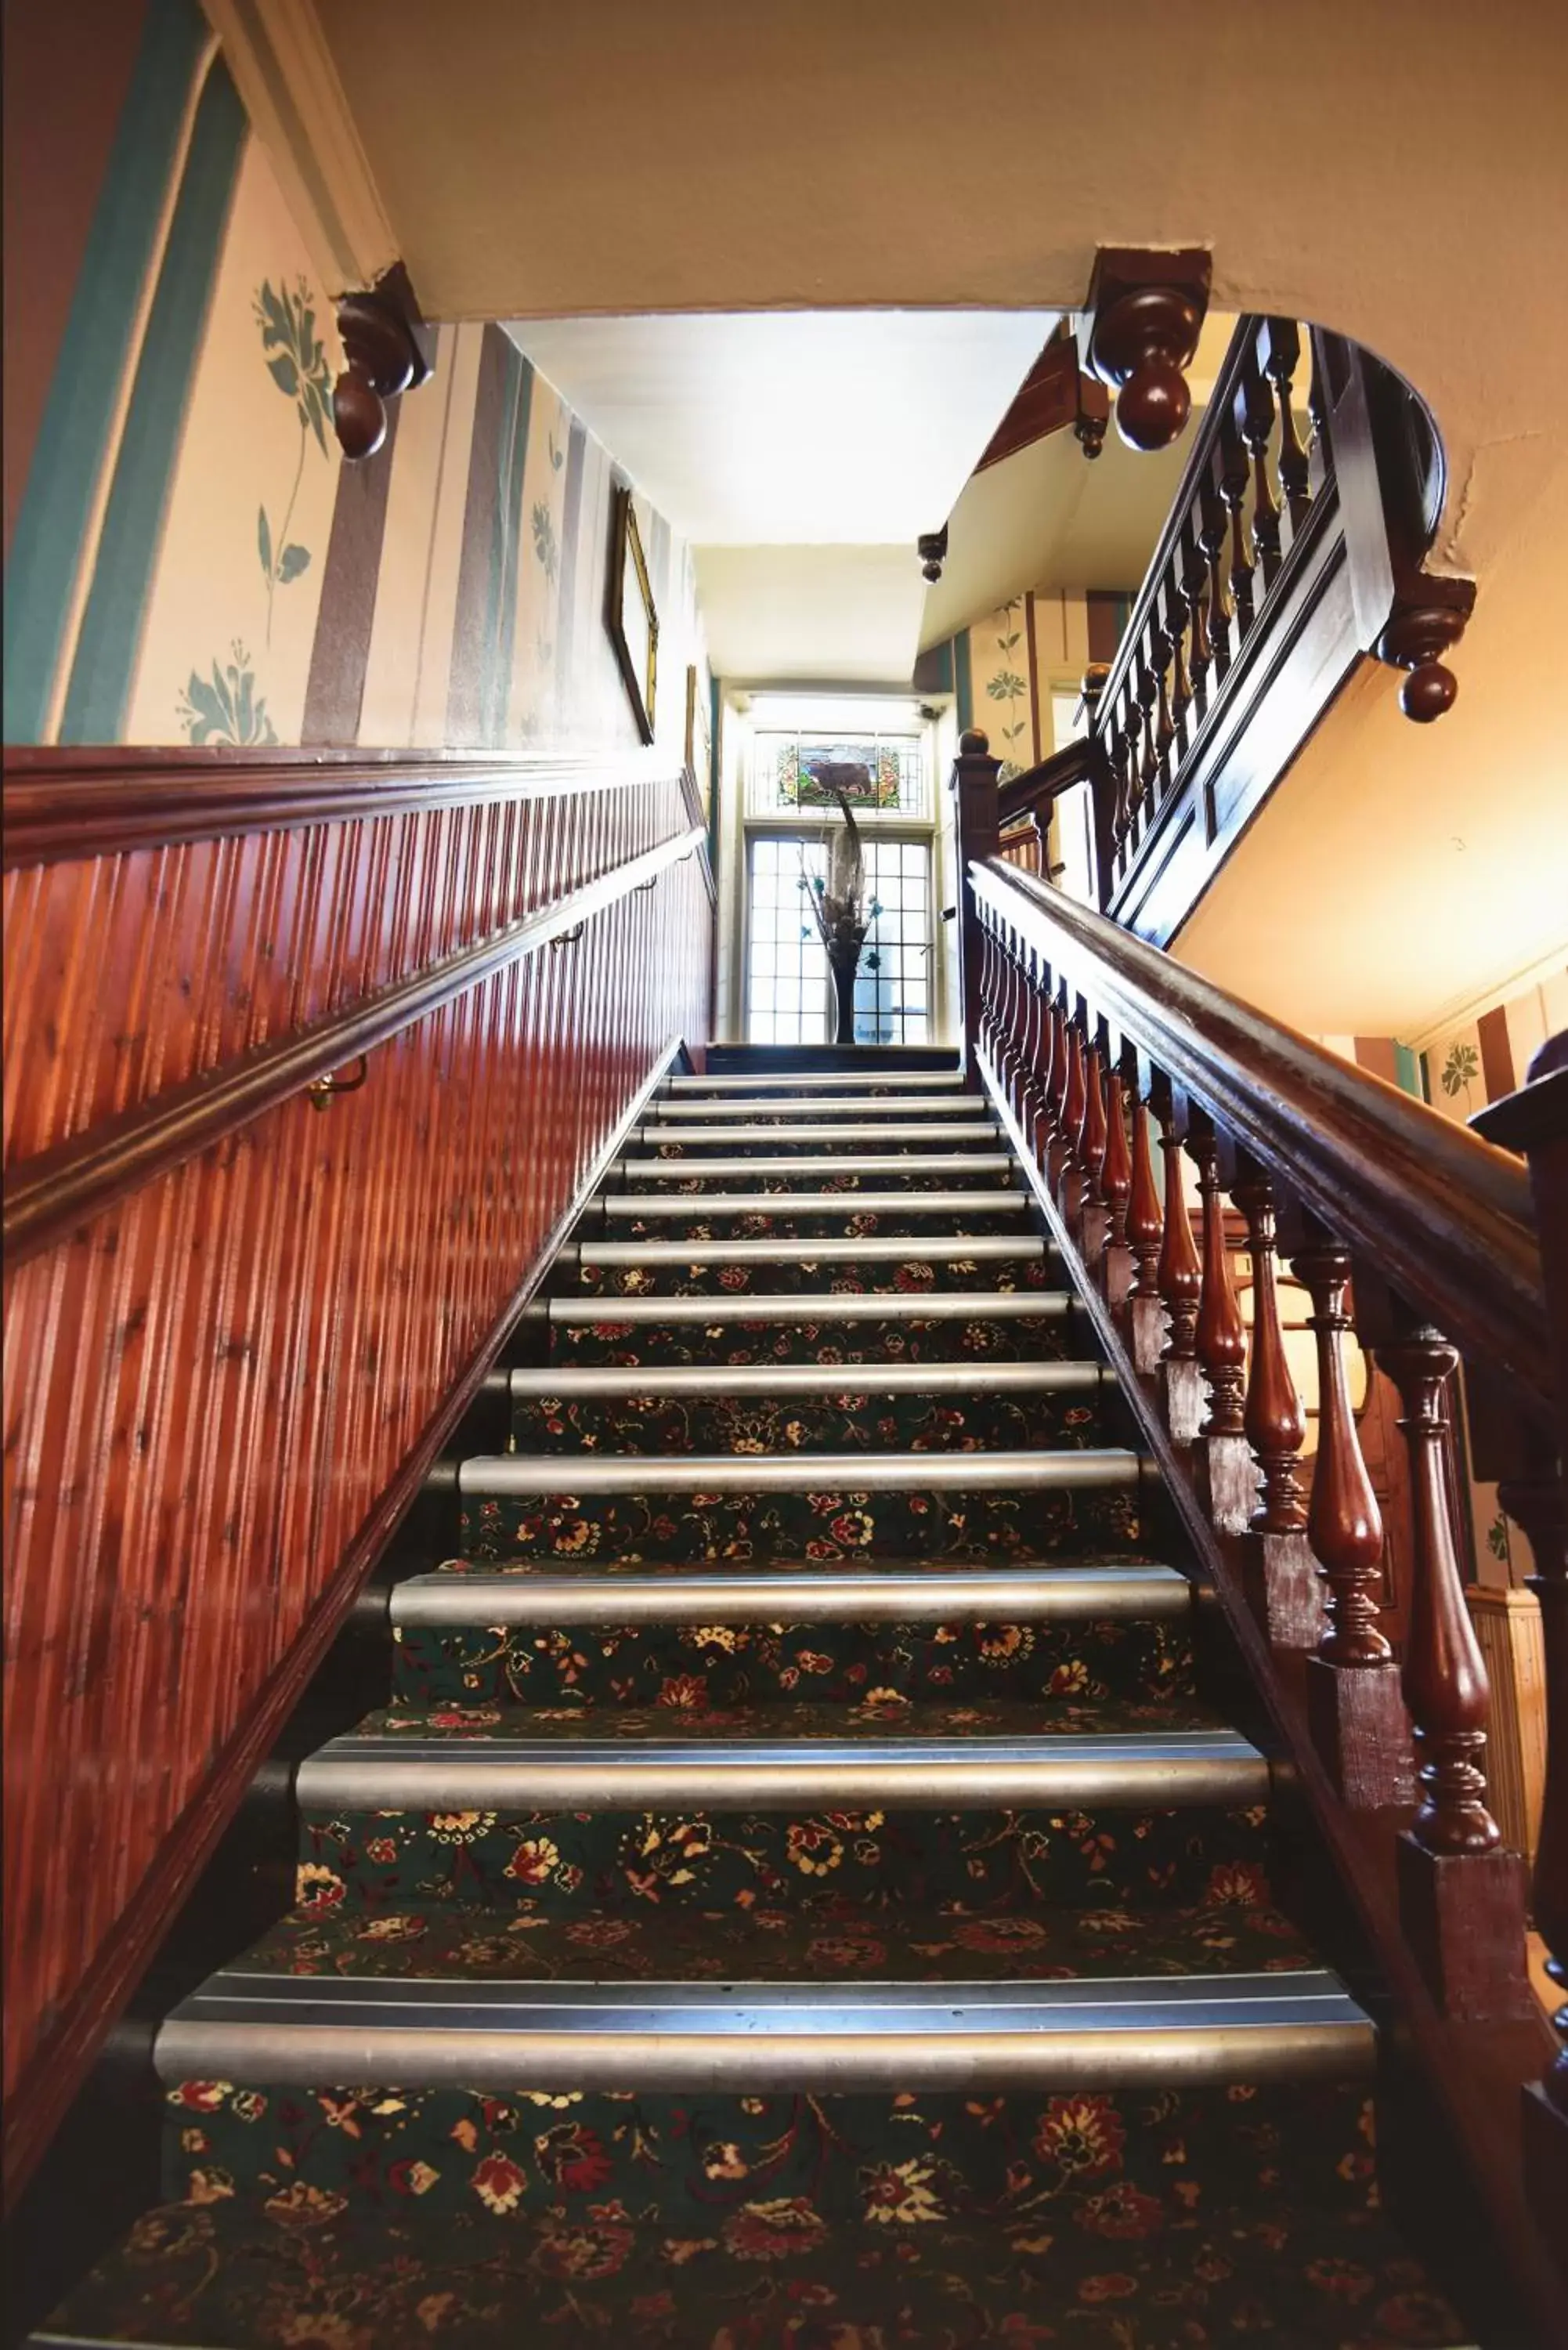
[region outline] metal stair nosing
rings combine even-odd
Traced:
[[[1323,1968],[1272,1974],[950,1982],[604,1982],[281,1976],[247,1971],[242,1964],[217,1972],[171,2012],[154,2041],[153,2065],[164,2083],[210,2078],[318,2086],[339,2080],[387,2080],[406,2088],[742,2090],[774,2083],[800,2090],[998,2089],[1364,2077],[1374,2063],[1374,2025],[1336,1977]]]
[[[416,1731],[335,1737],[297,1766],[296,1797],[306,1813],[470,1810],[507,1814],[680,1811],[778,1812],[796,1807],[907,1811],[1241,1808],[1269,1800],[1270,1765],[1251,1742],[1224,1728],[1077,1735],[1045,1732],[1026,1739],[967,1733],[945,1739],[897,1736],[867,1727],[836,1738],[637,1738],[421,1737]]]
[[[509,1369],[487,1374],[486,1388],[518,1401],[693,1397],[719,1400],[740,1397],[775,1399],[877,1395],[961,1393],[968,1397],[1045,1393],[1096,1393],[1117,1387],[1115,1372],[1102,1361],[1085,1360],[926,1365],[903,1363],[649,1367],[633,1368],[598,1366]]]
[[[593,1268],[781,1263],[1043,1263],[1052,1254],[1054,1245],[1035,1233],[1009,1235],[945,1234],[802,1237],[776,1236],[749,1239],[588,1241],[567,1243],[556,1262]]]
[[[588,1495],[691,1492],[837,1492],[1131,1491],[1158,1476],[1153,1461],[1124,1447],[1022,1451],[891,1453],[572,1454],[530,1455],[514,1453],[470,1456],[457,1463],[456,1488],[463,1497],[528,1498],[562,1494]],[[449,1490],[448,1473],[442,1471],[439,1485]]]
[[[1028,1196],[1022,1173],[1011,1150],[1001,1147],[985,1152],[856,1154],[852,1159],[842,1156],[769,1155],[761,1152],[719,1159],[677,1159],[626,1151],[615,1162],[609,1173],[615,1180],[691,1182],[753,1175],[765,1177],[852,1172],[857,1174],[1004,1174],[1010,1180],[997,1186],[997,1197]]]
[[[910,1292],[732,1293],[722,1295],[557,1296],[529,1302],[518,1320],[543,1320],[560,1326],[592,1326],[600,1324],[711,1326],[729,1324],[816,1324],[879,1321],[935,1321],[1060,1320],[1085,1309],[1075,1293],[1064,1290],[994,1292],[952,1291]]]
[[[873,1088],[968,1094],[955,1064],[951,1069],[860,1073],[849,1071],[727,1076],[679,1076],[666,1080],[658,1097],[719,1096],[743,1097],[793,1092],[809,1096],[818,1091],[855,1093]]]
[[[885,1192],[816,1191],[771,1192],[702,1193],[691,1198],[600,1193],[597,1200],[606,1222],[650,1218],[710,1220],[758,1214],[761,1201],[769,1215],[812,1215],[825,1218],[881,1214],[919,1216],[1023,1215],[1029,1204],[1027,1193],[1021,1188],[989,1191],[911,1191]]]
[[[955,1119],[985,1119],[994,1115],[984,1096],[953,1087],[946,1094],[903,1095],[891,1091],[827,1099],[809,1095],[799,1099],[774,1095],[733,1096],[713,1100],[654,1096],[646,1107],[645,1118],[657,1121],[744,1120],[750,1113],[767,1119],[797,1115],[802,1118],[919,1119],[945,1117]]]
[[[398,1628],[524,1628],[529,1627],[834,1622],[855,1625],[967,1622],[1012,1624],[1180,1621],[1192,1615],[1192,1586],[1178,1570],[1165,1565],[1138,1564],[881,1573],[770,1570],[632,1575],[431,1572],[405,1577],[389,1592],[389,1621]]]
[[[935,1120],[901,1127],[883,1121],[836,1126],[802,1121],[781,1121],[775,1125],[680,1126],[644,1122],[638,1131],[641,1143],[690,1150],[730,1149],[736,1145],[821,1144],[831,1149],[901,1140],[922,1149],[938,1141],[961,1144],[998,1139],[1001,1129],[992,1118],[976,1118],[959,1123]]]

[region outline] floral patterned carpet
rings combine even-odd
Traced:
[[[74,2292],[37,2343],[137,2343],[181,2350],[505,2350],[594,2343],[611,2350],[1206,2350],[1248,2341],[1277,2350],[1450,2350],[1471,2336],[1385,2216],[1365,2081],[1166,2083],[806,2094],[769,2082],[764,2063],[752,2089],[646,2093],[185,2078],[167,2084],[163,2204]],[[356,1737],[506,1753],[506,1742],[663,1743],[1023,1740],[1210,1726],[1186,1614],[1028,1621],[705,1622],[691,1604],[659,1621],[473,1624],[474,1577],[609,1579],[778,1568],[918,1579],[943,1567],[1158,1563],[1164,1522],[1134,1491],[952,1492],[919,1482],[931,1455],[1125,1446],[1128,1430],[1113,1390],[878,1396],[873,1375],[828,1398],[538,1398],[514,1407],[514,1449],[560,1459],[558,1494],[467,1501],[451,1622],[396,1627],[385,1705]],[[1212,1804],[855,1809],[369,1808],[303,1804],[296,1905],[241,1961],[253,1976],[405,1983],[412,1996],[459,1996],[464,1984],[970,1984],[1284,1976],[1321,1963],[1271,1894],[1268,1812]],[[552,1367],[677,1365],[1057,1362],[1085,1353],[1085,1326],[1063,1314],[1050,1259],[921,1264],[917,1243],[940,1221],[853,1211],[853,1193],[931,1180],[843,1172],[844,1211],[704,1213],[701,1151],[690,1157],[689,1214],[618,1222],[609,1237],[691,1241],[688,1264],[573,1271],[561,1294],[603,1301],[604,1318],[552,1327]],[[659,1456],[907,1452],[910,1482],[896,1492],[659,1493]],[[616,1313],[632,1296],[865,1296],[861,1318],[646,1323]],[[907,1261],[725,1266],[724,1240],[905,1229]],[[648,1455],[649,1490],[630,1497],[574,1493],[573,1460]],[[905,1319],[879,1301],[973,1291],[974,1313]],[[984,1294],[1040,1298],[1039,1313],[987,1315]],[[1029,1230],[1005,1201],[966,1230]]]

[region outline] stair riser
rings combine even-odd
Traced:
[[[972,1151],[1000,1148],[1000,1128],[992,1118],[816,1121],[782,1117],[742,1123],[654,1121],[644,1125],[631,1139],[628,1157],[634,1167],[640,1153],[665,1159],[718,1154],[729,1157],[752,1150],[791,1157],[807,1153],[828,1156],[868,1151],[881,1155]]]
[[[842,1297],[920,1296],[932,1294],[971,1293],[981,1298],[1031,1290],[1062,1294],[1060,1270],[1036,1253],[1023,1252],[1000,1261],[964,1255],[949,1262],[933,1262],[913,1247],[910,1253],[890,1262],[867,1259],[854,1263],[826,1258],[785,1256],[766,1262],[737,1263],[717,1243],[710,1254],[693,1243],[691,1254],[672,1263],[644,1261],[630,1265],[566,1264],[561,1267],[562,1288],[571,1295],[613,1302],[629,1297],[828,1295]]]
[[[981,1097],[954,1089],[917,1093],[882,1088],[846,1097],[782,1096],[768,1094],[726,1096],[715,1100],[683,1096],[659,1097],[649,1107],[644,1130],[670,1122],[715,1121],[745,1124],[794,1120],[864,1122],[869,1118],[908,1119],[940,1118],[951,1121],[969,1118],[990,1119],[989,1104]]]
[[[709,1500],[680,1493],[546,1499],[465,1497],[461,1513],[459,1549],[476,1563],[523,1568],[537,1564],[585,1565],[610,1561],[656,1565],[833,1564],[861,1565],[878,1558],[976,1565],[1067,1552],[1107,1552],[1136,1547],[1143,1533],[1137,1494],[1114,1491],[974,1493],[909,1491],[859,1499],[845,1490],[814,1493],[726,1494]]]
[[[534,2085],[493,2096],[469,2087],[312,2090],[260,2077],[259,2085],[172,2085],[167,2093],[166,2192],[206,2200],[240,2195],[332,2198],[320,2218],[337,2209],[483,2219],[483,2185],[503,2207],[493,2223],[500,2240],[523,2214],[565,2207],[587,2225],[587,2206],[609,2204],[706,2239],[754,2207],[801,2204],[804,2222],[874,2220],[910,2241],[943,2215],[1050,2213],[1049,2227],[1091,2251],[1093,2270],[1116,2270],[1139,2252],[1138,2235],[1192,2226],[1189,2184],[1207,2209],[1272,2179],[1299,2209],[1354,2214],[1366,2206],[1371,2167],[1361,2083],[1260,2084],[1239,2072],[1227,2082],[1158,2089],[1111,2079],[968,2095],[929,2088],[913,2074],[892,2094],[789,2095],[761,2075],[751,2095],[704,2089],[618,2095]]]
[[[872,1451],[906,1449],[916,1453],[1094,1447],[1119,1442],[1122,1409],[1113,1393],[1104,1408],[1094,1394],[978,1397],[970,1401],[919,1396],[855,1396],[852,1391],[834,1399],[697,1399],[566,1401],[554,1409],[543,1402],[514,1402],[511,1419],[513,1444],[521,1454],[649,1456],[718,1453]]]
[[[358,1810],[337,1803],[307,1809],[302,1821],[299,1905],[400,1914],[421,1903],[461,1902],[492,1908],[499,1918],[641,1909],[643,1905],[818,1910],[955,1904],[987,1912],[1052,1903],[1076,1908],[1202,1901],[1216,1884],[1249,1888],[1264,1881],[1262,1817],[1260,1807],[1007,1808],[976,1804],[960,1812],[866,1806],[741,1811],[656,1809],[503,1811],[457,1804],[448,1810]]]
[[[415,1708],[512,1702],[547,1706],[664,1705],[690,1711],[765,1700],[786,1711],[799,1699],[855,1703],[873,1690],[891,1690],[912,1699],[1081,1700],[1116,1695],[1147,1702],[1192,1695],[1192,1653],[1186,1626],[1167,1624],[959,1624],[668,1627],[572,1627],[454,1629],[398,1628],[394,1635],[394,1695]]]
[[[756,1152],[724,1158],[654,1157],[642,1153],[618,1160],[610,1170],[610,1180],[634,1196],[646,1190],[663,1197],[681,1189],[699,1198],[710,1191],[754,1191],[763,1198],[783,1191],[833,1189],[850,1196],[859,1191],[885,1191],[899,1189],[927,1191],[982,1185],[1002,1193],[1023,1195],[1021,1173],[1010,1151],[992,1147],[989,1139],[984,1147],[963,1151],[877,1153],[858,1149],[851,1154],[819,1155],[795,1149],[784,1154]]]
[[[644,1192],[626,1195],[604,1220],[605,1236],[618,1240],[711,1242],[719,1248],[736,1239],[836,1239],[867,1237],[922,1240],[945,1227],[992,1237],[1016,1235],[1027,1229],[1022,1199],[1001,1192],[930,1193],[931,1201],[957,1204],[924,1206],[921,1193],[910,1189],[897,1204],[872,1209],[835,1202],[815,1206],[704,1205],[701,1200],[658,1200],[656,1212],[649,1212],[656,1195]],[[867,1198],[895,1201],[898,1195],[872,1191]],[[734,1194],[718,1193],[717,1200],[734,1199]]]
[[[1000,1316],[982,1308],[957,1312],[886,1315],[870,1301],[864,1315],[746,1318],[727,1313],[732,1301],[714,1300],[726,1315],[657,1322],[629,1318],[612,1300],[602,1307],[602,1318],[581,1322],[550,1321],[551,1363],[562,1368],[601,1367],[654,1368],[698,1366],[722,1368],[785,1364],[821,1365],[922,1364],[947,1370],[958,1385],[971,1363],[1061,1361],[1083,1355],[1082,1316],[1065,1312]]]

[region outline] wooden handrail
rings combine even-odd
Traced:
[[[964,964],[970,1055],[1075,1280],[1192,1550],[1272,1720],[1273,1733],[1371,1941],[1412,2048],[1449,2111],[1452,2134],[1548,2339],[1568,2326],[1568,2282],[1552,2254],[1568,2176],[1568,2060],[1558,2059],[1525,1970],[1525,1867],[1489,1808],[1487,1672],[1467,1603],[1456,1442],[1461,1357],[1473,1467],[1531,1535],[1549,1639],[1548,1814],[1536,1909],[1564,1982],[1568,1908],[1547,1879],[1568,1848],[1568,1565],[1564,1564],[1560,1378],[1568,1375],[1567,1126],[1562,1080],[1498,1123],[1530,1142],[1530,1172],[1507,1153],[1282,1025],[997,856],[981,740],[968,737],[957,764]],[[1298,1476],[1306,1427],[1275,1296],[1282,1260],[1311,1298],[1317,1402],[1308,1495]],[[1375,1484],[1348,1378],[1354,1340],[1367,1359],[1367,1398],[1396,1390],[1408,1478]],[[1254,1308],[1249,1331],[1232,1287],[1227,1193],[1245,1226]],[[1196,1245],[1185,1166],[1196,1164],[1203,1216]],[[1152,1170],[1156,1132],[1166,1166],[1163,1211]]]
[[[273,1043],[154,1097],[148,1102],[18,1166],[7,1182],[4,1213],[4,1249],[13,1265],[64,1238],[90,1217],[371,1050],[518,959],[571,942],[583,923],[694,855],[706,866],[706,829],[695,825],[465,949]]]
[[[1105,918],[996,859],[971,870],[973,892],[1115,1023],[1310,1207],[1376,1263],[1401,1293],[1424,1305],[1461,1347],[1518,1380],[1543,1408],[1555,1392],[1528,1177],[1518,1159],[1221,990]]]
[[[1002,827],[1034,811],[1045,809],[1061,794],[1096,775],[1098,764],[1097,749],[1090,737],[1075,737],[1054,754],[1001,784],[998,790],[998,816]]]

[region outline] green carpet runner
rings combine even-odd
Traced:
[[[301,1766],[296,1907],[170,2018],[156,2049],[166,2092],[165,2203],[71,2295],[37,2344],[162,2344],[186,2350],[486,2350],[540,2343],[742,2350],[954,2350],[966,2344],[1185,2350],[1246,2338],[1312,2350],[1460,2345],[1468,2332],[1380,2211],[1371,2095],[1373,2028],[1272,1899],[1267,1762],[1206,1704],[1189,1594],[1131,1430],[982,1105],[936,1072],[875,1084],[804,1073],[773,1087],[680,1081],[664,1090],[536,1308],[546,1367],[514,1376],[510,1451],[459,1468],[460,1549],[393,1591],[386,1705]]]

